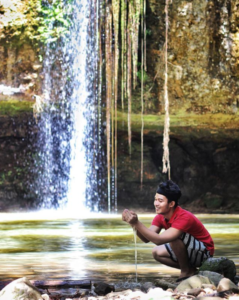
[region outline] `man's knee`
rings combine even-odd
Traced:
[[[152,255],[155,260],[158,256],[158,253],[157,248],[159,247],[154,247],[152,250]]]
[[[163,257],[168,256],[167,250],[166,249],[164,245],[159,245],[161,246],[157,246],[152,249],[152,254],[154,258],[154,259],[158,260],[159,257]]]

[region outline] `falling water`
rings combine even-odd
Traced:
[[[66,52],[71,54],[71,74],[72,78],[70,87],[72,91],[70,98],[70,103],[72,103],[72,127],[70,145],[71,150],[69,182],[67,194],[68,201],[67,206],[70,210],[79,209],[82,211],[85,207],[85,204],[89,205],[91,200],[87,198],[85,203],[85,194],[87,189],[90,189],[90,182],[87,177],[90,168],[92,163],[93,150],[95,145],[93,141],[92,131],[91,127],[94,123],[94,116],[97,116],[96,107],[94,101],[94,95],[90,94],[90,89],[92,86],[92,74],[86,74],[93,71],[86,67],[89,64],[94,66],[94,55],[89,55],[89,50],[91,51],[93,47],[91,41],[88,40],[88,28],[90,20],[89,15],[91,9],[89,1],[82,1],[77,0],[74,7],[73,28],[72,28],[69,42],[66,48]],[[89,148],[91,145],[93,149]],[[96,207],[94,209],[99,210]]]
[[[141,14],[142,42],[145,37],[145,0],[137,0],[135,7],[130,1],[125,7],[125,1],[114,0],[111,4],[102,0],[76,0],[69,2],[62,0],[62,8],[64,17],[72,23],[66,36],[57,39],[49,39],[45,51],[43,69],[44,78],[42,98],[37,97],[37,117],[40,135],[38,137],[38,152],[35,159],[36,166],[35,177],[37,178],[31,189],[35,191],[38,205],[45,208],[58,207],[82,212],[86,206],[92,211],[106,210],[111,213],[117,211],[117,109],[118,95],[124,97],[128,96],[128,129],[129,149],[131,149],[131,103],[132,87],[135,88],[138,56],[138,37]],[[142,63],[145,69],[145,42],[142,46]],[[49,3],[44,2],[48,9],[61,0],[54,0]],[[142,95],[142,135],[143,133],[143,93]],[[54,30],[55,21],[47,22]],[[117,90],[120,85],[122,89],[120,95]],[[123,45],[121,52],[118,43]],[[120,20],[124,21],[119,29]],[[143,165],[143,157],[140,164]]]
[[[102,138],[104,129],[101,125],[98,103],[98,84],[97,80],[98,46],[96,36],[99,8],[95,1],[81,0],[76,0],[69,4],[70,9],[65,11],[65,17],[70,19],[72,24],[69,29],[69,34],[56,42],[47,44],[44,59],[43,74],[44,72],[43,93],[41,110],[38,114],[39,135],[38,140],[39,155],[37,157],[37,178],[35,185],[39,204],[44,208],[58,207],[63,208],[67,207],[71,212],[82,213],[86,207],[92,211],[98,211],[104,198],[104,152],[101,148],[103,143]]]
[[[137,230],[133,227],[134,240],[135,248],[135,269],[136,279],[136,283],[138,282],[138,278],[137,263]]]

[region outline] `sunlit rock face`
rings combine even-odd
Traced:
[[[170,21],[168,54],[169,68],[169,89],[170,107],[171,113],[185,112],[204,113],[223,113],[236,114],[238,107],[238,37],[239,33],[238,26],[238,1],[220,1],[216,0],[210,1],[180,1],[174,0],[169,8],[169,21]],[[159,102],[163,104],[163,91],[162,87],[163,81],[164,64],[163,59],[163,28],[164,18],[163,1],[157,2],[153,1],[149,1],[149,5],[151,12],[151,16],[148,20],[148,26],[152,28],[152,36],[149,36],[148,66],[152,67],[148,71],[153,75],[157,74],[156,79],[158,86]],[[156,33],[160,28],[160,34]]]

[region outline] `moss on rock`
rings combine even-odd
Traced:
[[[1,101],[0,102],[0,116],[6,116],[4,115],[11,116],[15,116],[22,113],[28,113],[33,111],[33,106],[34,102],[26,101],[18,101],[14,99],[13,100]]]

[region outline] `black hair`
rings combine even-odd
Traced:
[[[160,183],[158,188],[156,192],[156,193],[161,194],[167,197],[169,203],[170,202],[175,201],[175,209],[178,205],[178,201],[181,196],[181,191],[178,185],[171,180],[167,180],[166,182],[162,182]]]

